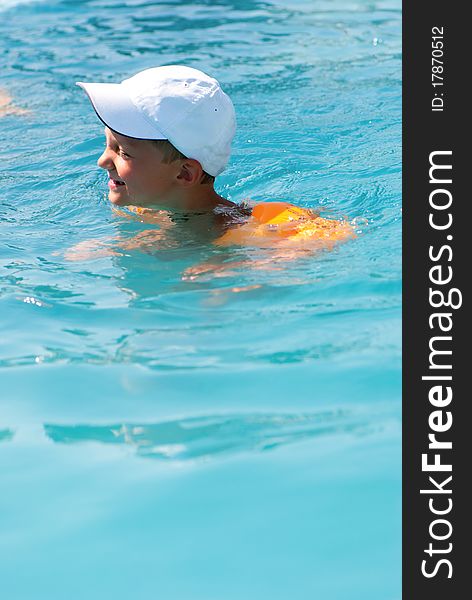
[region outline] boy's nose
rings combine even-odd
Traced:
[[[110,170],[111,167],[113,167],[113,162],[111,158],[110,154],[106,148],[104,151],[97,161],[97,165],[101,168],[105,169],[106,170]]]

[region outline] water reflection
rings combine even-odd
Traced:
[[[183,460],[232,454],[247,451],[265,451],[298,441],[321,436],[344,435],[364,435],[379,429],[378,421],[373,428],[372,421],[361,415],[356,415],[351,411],[336,410],[309,414],[256,414],[196,417],[150,424],[128,423],[119,423],[107,425],[66,425],[44,424],[45,435],[55,443],[70,444],[89,442],[97,442],[103,444],[128,445],[134,447],[137,455],[164,460]]]

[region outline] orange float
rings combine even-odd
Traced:
[[[300,241],[304,240],[326,242],[334,242],[341,241],[355,236],[352,226],[348,222],[322,218],[310,210],[295,206],[285,202],[268,202],[258,204],[253,207],[251,215],[247,221],[226,231],[215,243],[220,246],[231,245],[247,245],[253,243],[257,245],[266,245],[278,240]]]

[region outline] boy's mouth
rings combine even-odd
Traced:
[[[113,190],[126,185],[124,182],[110,177],[108,182],[108,186]]]

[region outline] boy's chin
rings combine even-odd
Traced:
[[[127,195],[128,194],[118,194],[114,192],[110,192],[108,196],[108,198],[111,203],[116,206],[125,206],[130,204],[130,201]]]

